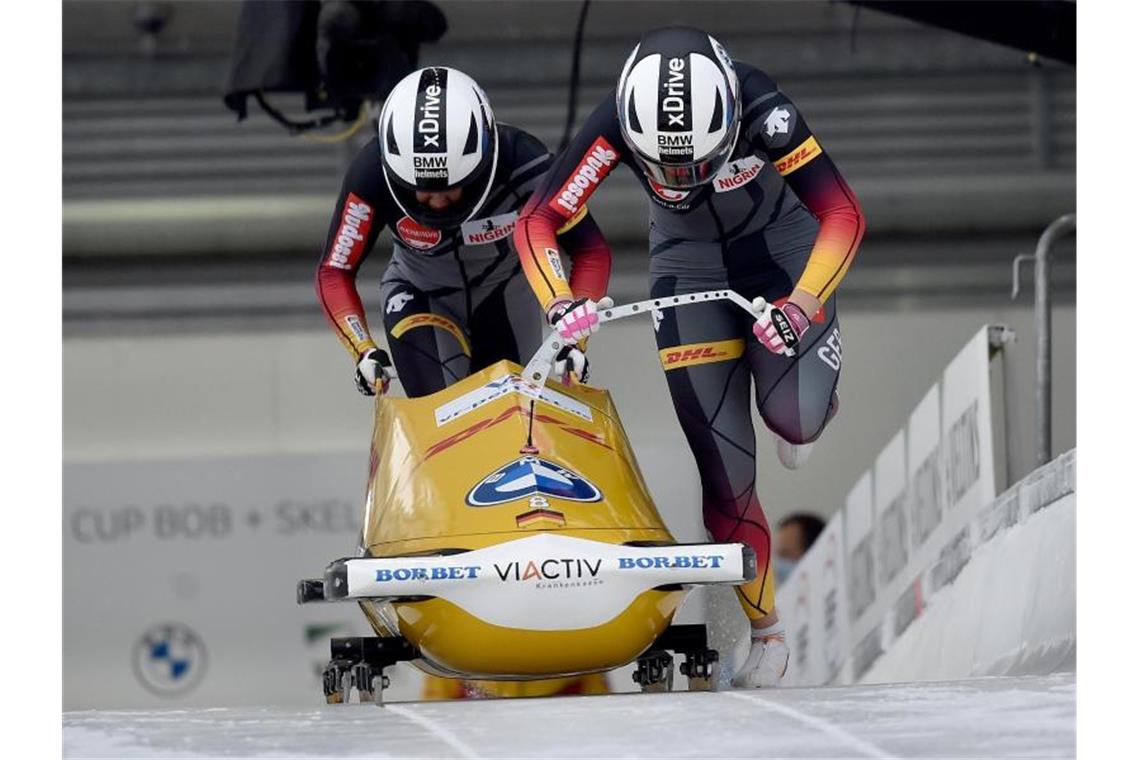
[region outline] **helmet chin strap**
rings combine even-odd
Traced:
[[[481,210],[489,195],[494,182],[497,167],[497,163],[499,143],[499,138],[496,124],[492,124],[494,144],[491,164],[488,171],[487,180],[482,195],[469,214],[461,221],[466,222],[470,220]]]

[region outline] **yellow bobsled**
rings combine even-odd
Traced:
[[[746,582],[755,576],[755,556],[744,544],[677,544],[656,511],[608,391],[581,385],[570,386],[545,379],[559,340],[552,335],[526,368],[503,360],[433,395],[415,399],[384,397],[377,404],[359,556],[331,562],[323,578],[300,582],[299,601],[358,601],[377,634],[375,638],[334,639],[324,690],[330,701],[346,701],[350,687],[358,688],[364,701],[375,697],[385,666],[404,659],[435,675],[487,680],[549,679],[608,670],[638,660],[636,679],[646,688],[667,688],[672,679],[670,649],[687,657],[682,669],[694,683],[709,683],[718,656],[706,646],[703,626],[669,626],[687,590],[698,584]],[[610,310],[603,322],[649,309],[635,304]]]

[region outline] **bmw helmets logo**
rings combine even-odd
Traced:
[[[174,697],[188,693],[201,682],[207,663],[206,649],[201,638],[188,626],[178,623],[165,623],[151,627],[135,643],[132,655],[133,669],[140,682],[148,691],[159,696]]]
[[[543,496],[578,502],[599,502],[603,496],[598,488],[581,476],[566,468],[534,456],[524,456],[496,470],[474,486],[468,494],[466,500],[469,505],[477,507],[492,506],[534,496]]]

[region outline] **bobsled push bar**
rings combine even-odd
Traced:
[[[328,566],[323,579],[303,580],[298,586],[298,602],[443,598],[494,625],[525,630],[570,630],[599,626],[624,611],[642,592],[659,587],[714,584],[740,584],[756,578],[757,566],[754,550],[741,543],[644,546],[613,544],[552,533],[541,533],[457,554],[375,558],[348,558],[335,561]],[[549,572],[592,580],[566,589],[563,595],[544,594],[534,583],[525,582],[528,564],[536,564],[535,574]],[[601,594],[593,582],[606,584]],[[534,557],[551,558],[531,562]]]
[[[771,307],[762,297],[750,301],[732,289],[699,292],[645,300],[619,306],[612,306],[612,300],[607,297],[598,302],[599,323],[604,323],[645,313],[711,301],[726,300],[735,304],[755,318],[763,316]],[[556,357],[565,342],[556,331],[552,331],[525,367],[522,379],[539,387],[545,383]],[[784,353],[789,356],[794,356],[794,348],[785,348]]]

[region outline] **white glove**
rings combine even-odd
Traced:
[[[612,299],[604,297],[597,302],[587,298],[580,299],[570,302],[562,302],[554,305],[548,314],[549,320],[556,332],[568,343],[575,343],[595,333],[600,325],[598,309],[604,310],[613,307]]]
[[[588,383],[590,368],[588,359],[583,351],[573,344],[568,344],[561,349],[557,355],[553,367],[553,373],[565,385],[571,384],[571,376],[575,377],[580,384]]]
[[[364,396],[375,396],[378,388],[381,395],[387,393],[390,382],[395,376],[389,356],[386,352],[378,348],[373,348],[366,352],[361,358],[356,367],[355,380],[357,388]]]

